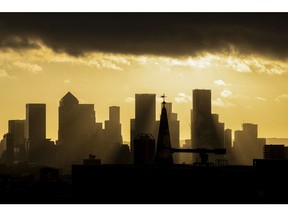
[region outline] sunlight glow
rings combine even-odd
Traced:
[[[97,115],[97,121],[103,121],[107,119],[108,107],[112,105],[119,105],[121,110],[124,140],[129,140],[130,118],[134,118],[134,94],[139,93],[157,93],[157,106],[160,107],[161,101],[160,95],[164,92],[168,95],[167,101],[173,102],[173,109],[178,115],[180,119],[181,139],[190,137],[190,130],[188,125],[192,106],[192,90],[198,88],[212,89],[212,101],[213,108],[221,117],[228,127],[234,128],[241,124],[242,118],[256,120],[252,113],[246,113],[247,105],[255,109],[260,109],[260,105],[271,100],[283,103],[288,104],[287,96],[288,92],[283,91],[286,85],[286,77],[288,69],[288,63],[284,61],[271,59],[252,55],[241,55],[234,50],[230,52],[208,53],[200,53],[194,56],[182,56],[176,57],[145,55],[136,55],[105,53],[90,53],[80,56],[72,56],[62,52],[55,52],[39,41],[29,41],[37,46],[32,49],[24,49],[18,52],[11,49],[0,50],[0,91],[7,93],[2,96],[5,104],[0,110],[6,118],[0,121],[0,132],[4,133],[7,129],[7,120],[12,119],[22,119],[23,117],[25,103],[34,102],[40,102],[47,103],[54,111],[47,111],[47,135],[57,140],[57,106],[62,96],[68,91],[75,93],[79,100],[95,104],[95,111]],[[261,107],[261,111],[257,113],[261,120],[260,114],[265,114],[265,108]],[[11,104],[11,98],[18,99],[17,103]],[[238,116],[231,121],[233,113],[237,112]],[[273,85],[273,93],[268,89]],[[266,131],[271,131],[267,123]],[[43,95],[49,95],[46,101]],[[283,118],[282,124],[284,129],[285,122]],[[277,82],[277,86],[272,84]]]

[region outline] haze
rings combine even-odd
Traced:
[[[157,118],[160,118],[161,96],[164,92],[167,96],[166,100],[173,103],[173,112],[177,112],[180,122],[180,139],[190,139],[190,115],[192,90],[197,88],[212,89],[212,111],[219,114],[221,122],[225,122],[225,128],[240,129],[243,122],[258,123],[259,137],[288,137],[287,109],[288,105],[287,70],[287,40],[288,32],[284,22],[287,18],[288,14],[260,13],[243,13],[239,14],[227,13],[85,13],[38,13],[34,14],[24,13],[1,13],[0,18],[0,89],[1,93],[0,120],[0,134],[7,133],[8,119],[25,119],[25,103],[47,103],[47,137],[57,141],[59,100],[70,90],[82,103],[95,104],[96,122],[102,122],[108,119],[108,106],[120,106],[122,133],[125,142],[130,140],[130,119],[134,117],[134,99],[136,93],[154,93],[158,96],[157,111]]]

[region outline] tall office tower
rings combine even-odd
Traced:
[[[156,151],[155,162],[156,164],[165,165],[172,165],[173,163],[173,159],[171,151],[169,149],[171,148],[171,144],[170,135],[169,126],[166,108],[165,105],[165,99],[162,104],[162,107],[160,121],[158,137]]]
[[[24,134],[24,130],[25,120],[9,120],[8,123],[8,133],[12,134],[13,136],[14,155],[14,160],[17,161],[24,161],[25,159],[26,150],[25,149]]]
[[[80,104],[77,98],[69,92],[60,100],[59,113],[59,124],[58,139],[61,143],[65,145],[69,145],[70,141],[80,138],[85,135],[93,133],[95,128],[95,113],[93,104]]]
[[[233,158],[232,153],[232,130],[230,129],[225,129],[224,134],[224,140],[226,152],[226,155],[225,156],[228,162],[228,164],[231,163]]]
[[[212,114],[212,119],[214,128],[212,135],[214,132],[214,138],[212,140],[212,144],[214,148],[224,148],[225,146],[225,140],[224,131],[225,131],[224,127],[225,127],[224,123],[219,122],[219,115],[217,114]]]
[[[116,106],[112,106],[110,107],[109,108],[109,120],[105,121],[105,139],[114,144],[121,145],[123,141],[122,140],[121,130],[120,115],[120,107]]]
[[[253,163],[253,159],[259,159],[263,158],[263,149],[265,144],[265,139],[261,138],[258,138],[258,126],[255,124],[248,123],[244,123],[243,125],[242,123],[242,130],[239,130],[235,131],[234,136],[233,150],[232,150],[235,157],[235,164],[244,165],[252,165]]]
[[[73,139],[73,136],[77,131],[78,126],[75,118],[77,118],[79,102],[77,98],[69,92],[60,100],[58,111],[59,111],[59,117],[58,140],[59,144],[64,145],[69,145],[70,141],[74,140]]]
[[[95,117],[94,104],[80,104],[77,98],[69,92],[60,100],[59,107],[59,118],[58,143],[62,151],[63,159],[65,164],[77,163],[81,163],[83,159],[88,157],[89,154],[94,154],[98,153],[96,156],[99,157],[99,149],[98,150],[96,144],[101,142],[94,136],[101,134],[102,126],[95,123]]]
[[[217,114],[211,114],[212,116],[212,123],[213,127],[212,134],[212,148],[225,148],[225,136],[224,132],[225,130],[224,126],[225,127],[224,123],[219,122],[219,115]],[[216,165],[220,164],[222,165],[227,164],[227,162],[226,155],[212,154],[209,156],[211,160],[212,161],[216,162]]]
[[[199,89],[195,89],[197,90],[193,90],[193,106],[191,118],[192,131],[191,136],[192,144],[192,148],[202,148],[211,149],[220,148],[224,148],[224,123],[219,123],[219,115],[211,113],[211,90]],[[224,160],[224,155],[219,155],[209,154],[209,161],[214,162],[218,160]],[[199,160],[198,155],[193,155],[194,160]]]
[[[42,155],[41,149],[46,139],[46,104],[26,104],[26,118],[24,130],[24,134],[25,138],[28,142],[29,156],[29,161],[32,162],[38,162],[41,157],[41,153]]]
[[[156,95],[154,94],[136,94],[135,96],[136,98],[135,103],[136,103],[135,112],[135,126],[136,134],[139,133],[148,133],[155,134],[155,130],[156,108]]]
[[[120,124],[120,107],[118,106],[113,106],[109,107],[109,121],[114,122],[117,124]]]
[[[197,90],[193,90],[193,118],[192,116],[193,122],[191,123],[192,127],[192,147],[195,148],[207,148],[211,149],[213,147],[212,144],[212,131],[213,129],[211,111],[211,90],[205,90],[195,89]]]
[[[120,115],[120,107],[116,106],[112,106],[110,107],[109,108],[109,120],[105,121],[104,137],[105,147],[105,157],[101,159],[103,159],[104,163],[114,163],[121,145],[122,145],[123,141],[122,140],[121,130]]]
[[[135,119],[131,119],[130,123],[130,134],[131,146],[132,156],[134,151],[133,146],[134,138],[139,134],[151,134],[154,138],[156,140],[157,133],[156,124],[156,95],[154,94],[135,94]]]
[[[168,119],[168,121],[170,136],[171,144],[172,148],[180,149],[180,123],[178,119],[177,118],[177,113],[173,113],[172,110],[172,103],[170,102],[166,102],[165,105],[166,110]],[[180,162],[180,153],[176,153],[178,154],[173,154],[173,158],[174,164],[179,164]],[[157,125],[159,129],[160,121],[157,121]]]

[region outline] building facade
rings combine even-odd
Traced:
[[[211,114],[211,90],[201,89],[194,89],[193,92],[193,99],[191,115],[191,132],[192,148],[196,149],[199,148],[211,149],[220,148],[225,148],[224,139],[224,123],[219,123],[219,114]],[[224,160],[224,155],[217,155],[209,154],[209,162],[214,162],[217,160]],[[192,156],[193,162],[198,162],[200,157],[196,154]]]
[[[25,161],[26,159],[26,150],[25,143],[24,132],[25,120],[9,120],[8,123],[8,133],[12,134],[13,138],[13,142],[14,150],[13,149],[14,155],[14,160],[17,161]]]
[[[46,104],[26,104],[26,118],[25,122],[24,133],[25,139],[28,144],[28,157],[30,162],[38,162],[41,157],[41,148],[46,139]]]
[[[263,159],[263,150],[264,146],[266,143],[266,139],[262,138],[258,138],[258,125],[249,123],[243,123],[242,126],[242,130],[236,130],[234,133],[234,139],[232,151],[234,156],[233,163],[239,165],[252,165],[253,163],[253,159]]]
[[[64,163],[68,164],[75,163],[82,163],[83,159],[88,157],[89,154],[94,154],[98,151],[97,158],[101,149],[97,149],[96,142],[100,145],[103,141],[97,140],[98,137],[95,137],[95,134],[101,134],[101,131],[96,130],[102,130],[102,126],[97,128],[95,116],[94,104],[79,104],[78,100],[72,93],[68,92],[59,102],[59,121],[58,140],[57,144],[59,145],[63,155]]]
[[[134,153],[134,138],[139,134],[150,134],[156,140],[157,136],[156,117],[156,95],[154,94],[135,94],[135,119],[131,119],[130,124],[130,141],[132,156]]]

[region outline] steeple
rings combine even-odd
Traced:
[[[165,107],[166,102],[165,101],[166,96],[167,97],[164,93],[161,97],[163,98],[162,107]]]
[[[60,101],[60,106],[65,106],[69,105],[67,106],[72,105],[79,104],[79,102],[77,98],[70,92],[68,92]]]
[[[165,105],[166,104],[165,99],[165,95],[164,93],[161,97],[163,98],[161,114],[160,121],[158,136],[157,146],[156,151],[156,155],[155,162],[156,164],[167,165],[172,165],[173,163],[173,159],[172,154],[170,150],[171,148],[171,144],[169,128],[168,121],[167,113]]]

